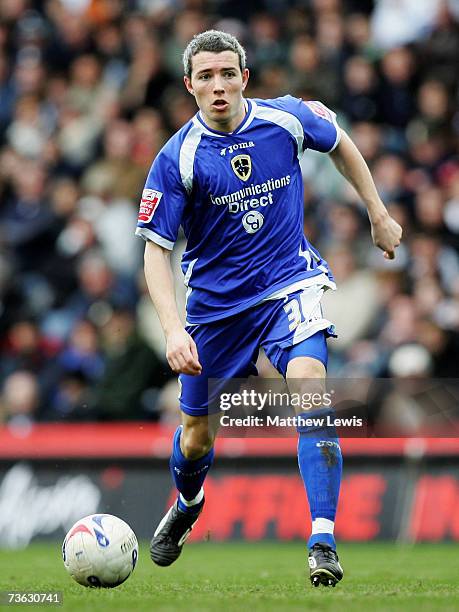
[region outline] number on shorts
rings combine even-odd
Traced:
[[[296,329],[301,322],[302,316],[301,309],[300,311],[300,306],[296,298],[293,298],[283,307],[288,316],[289,326],[289,330],[292,331]]]

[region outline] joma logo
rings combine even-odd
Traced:
[[[235,143],[235,144],[225,148],[221,149],[221,156],[225,156],[227,151],[230,154],[239,149],[251,148],[255,146],[255,144],[252,140],[247,142]]]

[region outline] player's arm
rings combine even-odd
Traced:
[[[389,214],[378,194],[372,177],[366,162],[349,136],[341,128],[341,137],[339,143],[330,155],[338,171],[351,183],[366,206],[371,224],[371,232],[374,244],[384,251],[384,256],[388,259],[395,259],[395,249],[400,243],[402,235],[402,228]]]
[[[166,351],[166,357],[171,368],[174,372],[192,375],[199,375],[202,369],[199,360],[196,346],[194,341],[184,328],[179,316],[175,299],[175,294],[173,278],[170,262],[170,251],[149,240],[145,246],[144,264],[145,276],[150,295],[159,317],[166,339],[167,346]]]

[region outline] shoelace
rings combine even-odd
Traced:
[[[313,550],[322,553],[323,557],[327,560],[334,561],[338,560],[336,554],[332,549],[328,548],[323,548],[325,547],[315,545],[314,547],[313,545]]]
[[[173,541],[177,538],[177,542],[183,534],[190,526],[190,517],[183,514],[176,514],[172,524],[166,533],[162,534],[157,534],[163,539],[169,539]]]

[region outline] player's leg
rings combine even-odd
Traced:
[[[297,410],[298,416],[306,418],[317,417],[315,427],[302,427],[302,422],[298,418],[298,462],[308,497],[312,519],[312,532],[308,543],[310,551],[310,563],[315,564],[313,585],[317,582],[317,576],[324,575],[322,583],[328,585],[328,577],[333,584],[342,577],[342,570],[338,563],[333,532],[341,478],[342,462],[340,446],[334,429],[326,427],[326,418],[331,412],[324,407],[313,412]],[[273,320],[263,343],[268,358],[287,381],[290,393],[323,393],[327,362],[327,349],[326,338],[334,333],[332,324],[323,317],[320,302],[324,290],[319,286],[313,286],[290,295],[287,300],[277,300],[278,304],[273,306]],[[320,546],[322,560],[318,559],[316,549]],[[330,563],[334,568],[333,575],[328,574]],[[322,566],[323,572],[315,573]]]
[[[178,498],[155,530],[150,549],[151,557],[156,564],[164,566],[169,565],[177,559],[187,538],[201,511],[204,503],[204,480],[212,464],[214,455],[213,445],[217,433],[219,421],[219,410],[213,406],[209,394],[209,379],[223,379],[244,378],[256,372],[255,363],[258,352],[255,334],[248,329],[249,317],[239,316],[214,324],[194,326],[188,329],[196,343],[202,370],[201,376],[180,375],[181,386],[180,405],[182,413],[182,423],[175,432],[170,463],[171,473],[178,492]]]
[[[204,416],[191,416],[182,412],[182,425],[176,430],[173,441],[173,448],[170,460],[170,467],[172,476],[178,491],[178,507],[184,512],[196,512],[203,503],[204,496],[202,486],[213,461],[214,453],[213,445],[216,434],[216,426],[212,426],[212,417]]]
[[[317,424],[312,426],[302,425],[300,419],[298,427],[298,463],[309,501],[312,523],[312,532],[308,541],[310,573],[311,581],[314,586],[333,586],[344,576],[336,552],[336,544],[334,536],[334,524],[338,501],[342,470],[342,455],[335,428],[327,425],[327,417],[333,414],[329,407],[316,410],[300,412],[298,416],[304,420],[314,418]],[[325,376],[326,350],[324,332],[318,334],[294,347],[290,352],[292,357],[287,366],[286,377],[290,393],[324,393],[325,389],[323,383]],[[319,356],[321,360],[305,355],[309,353]]]
[[[213,446],[217,429],[215,415],[191,416],[182,412],[182,424],[177,429],[174,435],[170,463],[171,474],[178,492],[177,500],[168,511],[156,529],[151,542],[150,551],[152,560],[158,565],[167,566],[174,562],[180,554],[183,546],[199,516],[204,504],[204,491],[203,486],[205,478],[213,462],[214,452]]]

